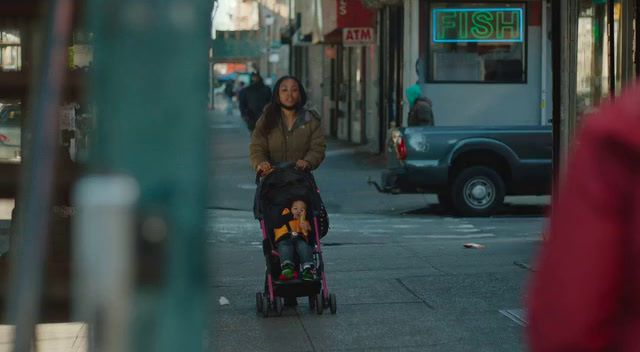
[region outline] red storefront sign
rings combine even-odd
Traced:
[[[376,11],[371,9],[365,8],[360,0],[337,0],[337,28],[362,27],[372,27],[375,25]]]
[[[343,46],[359,46],[364,45],[375,44],[375,32],[373,28],[343,28]]]
[[[336,59],[337,57],[337,48],[334,46],[326,46],[325,50],[325,54],[327,59]]]

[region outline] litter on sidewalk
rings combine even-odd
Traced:
[[[484,247],[486,246],[475,243],[468,243],[463,245],[464,248],[486,248]]]
[[[220,297],[219,302],[220,305],[222,306],[226,305],[230,305],[230,303],[228,299],[224,297]]]

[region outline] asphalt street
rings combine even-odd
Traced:
[[[379,157],[370,156],[345,143],[330,140],[327,159],[314,174],[329,212],[331,228],[322,243],[329,291],[337,296],[337,315],[318,315],[310,310],[306,299],[299,298],[298,307],[285,307],[283,316],[264,318],[256,312],[255,295],[264,285],[265,260],[262,254],[260,228],[251,211],[255,189],[255,177],[248,163],[249,134],[238,116],[216,111],[211,113],[212,151],[208,236],[211,270],[212,327],[208,336],[213,351],[526,351],[521,308],[544,225],[544,197],[518,199],[499,216],[488,218],[456,218],[440,211],[431,196],[380,194],[366,184],[366,177],[378,175],[383,167]],[[463,248],[468,243],[478,243],[485,248]],[[230,304],[219,304],[221,296]]]

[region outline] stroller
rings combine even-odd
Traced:
[[[328,229],[328,218],[313,176],[310,172],[296,169],[293,163],[279,163],[273,165],[273,171],[260,180],[260,174],[255,175],[257,187],[254,203],[254,217],[260,221],[263,237],[263,250],[266,261],[266,267],[264,291],[256,293],[256,301],[257,311],[267,318],[272,310],[281,317],[283,308],[283,299],[293,299],[308,296],[310,308],[320,315],[325,308],[329,308],[332,314],[336,314],[336,296],[328,293],[320,240],[326,233]],[[310,236],[310,242],[313,247],[313,253],[315,272],[313,280],[307,281],[296,278],[288,280],[279,280],[281,272],[279,255],[276,249],[275,239],[273,231],[273,222],[291,199],[304,199],[307,205],[308,220],[311,224],[313,232]],[[299,266],[299,261],[296,254],[296,271]]]

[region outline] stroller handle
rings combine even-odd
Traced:
[[[296,168],[296,164],[291,162],[277,162],[279,163],[274,163],[272,166],[273,169],[294,169]],[[259,184],[260,179],[262,174],[258,171],[256,174],[256,179],[255,181],[256,185]]]

